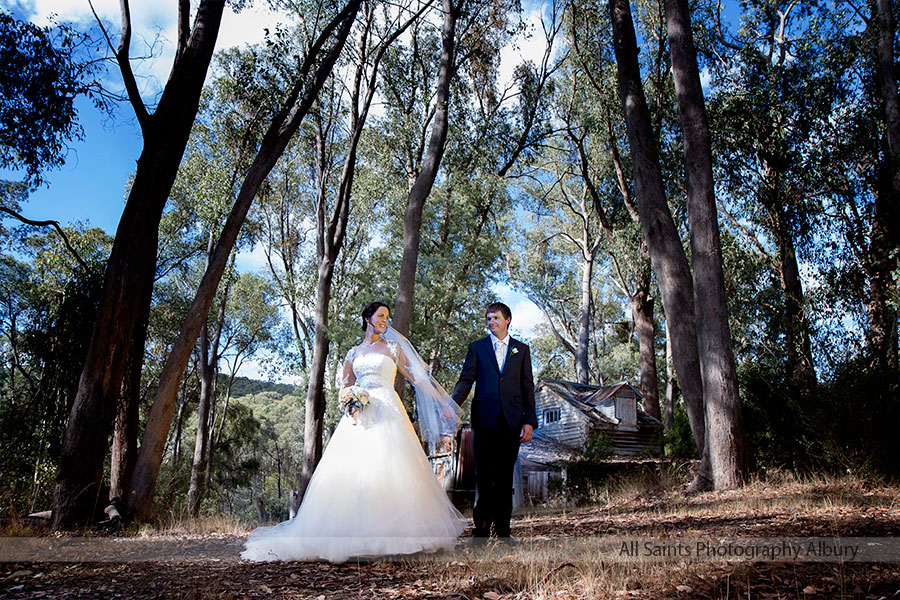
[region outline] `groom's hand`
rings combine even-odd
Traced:
[[[529,424],[523,424],[520,435],[520,443],[525,443],[531,440],[533,433],[533,427]]]

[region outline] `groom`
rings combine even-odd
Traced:
[[[476,496],[473,510],[474,538],[489,538],[492,524],[497,537],[509,540],[512,503],[513,473],[520,443],[528,442],[537,423],[535,410],[534,387],[529,346],[507,335],[512,313],[507,305],[497,302],[486,307],[486,319],[489,336],[470,343],[461,374],[452,394],[453,399],[460,405],[465,401],[473,384],[477,387],[471,410],[474,441]]]

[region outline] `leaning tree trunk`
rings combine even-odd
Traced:
[[[620,93],[634,167],[635,196],[644,237],[658,281],[673,349],[673,359],[682,389],[686,410],[701,459],[700,468],[691,488],[695,490],[705,489],[712,483],[706,444],[705,416],[694,310],[693,284],[689,266],[672,215],[666,202],[656,143],[642,83],[635,32],[628,0],[609,0],[609,7],[613,31]]]
[[[147,516],[152,509],[152,499],[169,429],[171,425],[179,383],[195,343],[207,316],[230,254],[254,197],[301,123],[325,82],[342,50],[362,0],[350,0],[345,8],[323,31],[305,58],[302,73],[307,73],[318,58],[325,41],[334,33],[335,40],[315,72],[312,82],[301,97],[304,85],[304,76],[296,83],[281,111],[276,115],[244,180],[181,330],[167,358],[143,436],[128,502],[130,512],[140,517]]]
[[[665,0],[668,39],[684,143],[687,196],[690,227],[697,336],[703,384],[706,424],[706,434],[714,489],[732,489],[741,484],[749,468],[749,454],[745,437],[732,342],[730,334],[712,170],[711,144],[687,0]]]
[[[224,8],[224,0],[203,0],[198,7],[193,28],[179,32],[179,51],[155,113],[149,115],[140,98],[130,66],[128,51],[130,40],[130,17],[124,2],[122,42],[117,57],[144,136],[144,145],[108,263],[97,319],[70,416],[60,456],[53,502],[53,528],[70,528],[91,520],[98,501],[116,401],[120,391],[142,302],[151,294],[156,262],[159,221],[178,170],[198,108],[200,95],[214,48]],[[188,3],[181,3],[181,23],[187,23]]]
[[[422,217],[425,202],[433,186],[445,148],[448,126],[448,111],[451,80],[454,72],[455,28],[460,6],[454,6],[452,0],[443,0],[443,12],[444,18],[441,37],[442,45],[436,95],[434,121],[426,155],[422,167],[408,195],[404,218],[403,241],[403,252],[398,284],[398,290],[392,319],[394,328],[403,335],[409,335],[411,321]]]

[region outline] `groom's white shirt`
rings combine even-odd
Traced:
[[[497,338],[491,331],[490,335],[492,346],[495,352],[495,357],[500,371],[502,372],[507,354],[507,349],[510,338],[509,333],[502,339]]]

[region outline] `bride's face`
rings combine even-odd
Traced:
[[[371,332],[381,335],[385,332],[388,326],[389,318],[389,310],[385,307],[379,307],[368,321]]]

